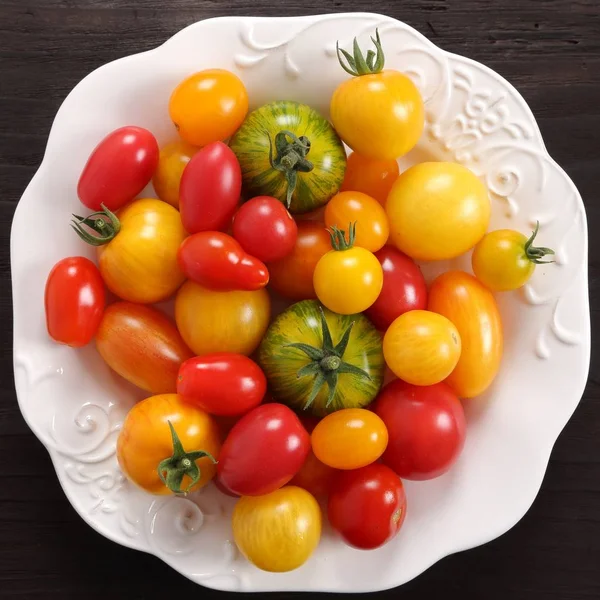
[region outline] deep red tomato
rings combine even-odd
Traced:
[[[143,128],[134,126],[127,126],[118,129],[106,136],[96,147],[90,156],[83,170],[78,183],[77,193],[82,203],[92,211],[100,211],[102,203],[113,212],[135,198],[150,181],[157,167],[159,158],[159,149],[157,141],[151,132]]]
[[[265,287],[269,280],[269,274],[267,268],[262,262],[246,253],[240,244],[232,237],[224,233],[216,231],[203,231],[187,237],[182,243],[178,252],[178,263],[186,277],[207,288],[220,291],[242,290],[251,291]]]
[[[376,301],[365,313],[380,330],[386,330],[397,317],[411,310],[425,310],[427,306],[427,288],[425,280],[419,267],[412,259],[390,245],[384,247],[375,254],[382,266],[383,272],[383,285],[382,290]]]
[[[310,450],[310,436],[294,412],[283,404],[273,403],[258,406],[242,417],[232,429],[224,443],[220,455],[217,473],[220,483],[232,493],[240,495],[258,496],[270,493],[287,484],[303,465]]]
[[[85,257],[64,258],[54,266],[48,277],[45,290],[45,306],[47,329],[51,338],[60,343],[75,347],[84,346],[92,340],[98,330],[105,306],[105,287],[97,266]]]
[[[422,480],[431,479],[443,474],[453,465],[463,448],[466,432],[466,424],[463,408],[457,396],[445,382],[429,386],[415,386],[400,380],[395,380],[384,387],[374,405],[374,409],[384,422],[388,430],[389,438],[388,446],[382,457],[383,462],[390,467],[401,477],[414,480]]]
[[[180,211],[184,228],[190,233],[227,229],[238,204],[241,192],[241,169],[235,154],[228,146],[221,142],[214,142],[206,146],[194,155],[184,169],[180,184]]]
[[[375,463],[353,471],[340,472],[334,480],[328,503],[328,517],[332,526],[349,545],[362,549],[374,549],[384,544],[396,535],[404,522],[406,511],[406,497],[401,480],[390,468],[381,464]]]
[[[234,216],[233,223],[233,235],[247,252],[265,262],[279,260],[291,253],[294,248],[299,230],[294,219],[282,203],[275,198],[267,196],[258,196],[243,204]]]
[[[231,416],[243,414],[260,404],[266,392],[266,378],[259,366],[249,358],[243,355],[231,353],[215,353],[192,358],[184,362],[179,369],[177,385],[177,393],[187,402],[191,403],[212,415]]]

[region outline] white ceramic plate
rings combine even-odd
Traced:
[[[480,64],[441,50],[409,26],[375,14],[341,14],[298,18],[223,18],[203,21],[186,28],[157,49],[106,64],[79,83],[60,108],[51,131],[44,160],[21,199],[14,219],[11,242],[14,304],[14,363],[18,399],[25,419],[49,451],[67,497],[84,519],[103,535],[123,545],[153,553],[192,580],[217,589],[249,591],[288,590],[355,592],[391,588],[412,579],[445,555],[491,541],[514,525],[528,510],[540,486],[554,442],[580,400],[589,366],[590,332],[587,284],[587,227],[582,199],[571,181],[547,153],[533,115],[519,93],[500,76]],[[93,254],[68,230],[69,214],[81,210],[76,193],[77,179],[92,148],[107,132],[129,123],[150,128],[162,144],[174,136],[167,109],[170,92],[182,78],[203,68],[222,67],[238,73],[248,88],[253,107],[279,98],[303,101],[327,114],[330,94],[346,76],[336,61],[335,40],[347,48],[355,35],[365,44],[378,26],[386,49],[386,66],[407,72],[420,88],[428,107],[426,129],[418,148],[402,161],[402,166],[426,159],[454,160],[471,168],[489,188],[493,209],[492,228],[509,227],[528,232],[540,220],[540,242],[557,250],[557,264],[539,267],[525,291],[498,297],[505,328],[505,353],[500,376],[486,395],[468,404],[468,436],[463,455],[449,474],[429,482],[407,483],[408,513],[401,535],[379,550],[365,553],[345,546],[327,530],[318,551],[300,570],[282,575],[261,572],[240,557],[232,543],[229,516],[233,502],[212,487],[189,498],[157,499],[126,484],[115,459],[115,440],[125,413],[140,394],[109,371],[92,347],[76,350],[54,344],[46,336],[42,293],[48,272],[55,262],[68,255]],[[447,268],[448,264],[425,266],[428,277]],[[452,264],[468,270],[469,260],[464,258]]]

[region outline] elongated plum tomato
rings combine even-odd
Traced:
[[[466,423],[463,408],[457,396],[447,384],[443,382],[430,386],[415,386],[399,380],[395,380],[384,387],[374,405],[374,409],[386,425],[389,435],[389,442],[381,460],[400,476],[407,479],[422,480],[434,478],[444,473],[455,463],[463,448],[466,432]]]
[[[294,412],[283,404],[273,403],[258,406],[242,417],[229,433],[223,445],[217,470],[220,483],[233,493],[244,496],[258,496],[270,493],[288,483],[300,469],[305,461],[310,449],[310,436]]]
[[[160,149],[158,165],[152,180],[154,188],[159,198],[178,209],[179,207],[179,197],[181,177],[185,168],[193,156],[198,152],[200,148],[191,145],[181,140],[177,140],[168,144]]]
[[[88,208],[94,211],[100,211],[103,205],[114,211],[137,196],[150,181],[158,165],[159,151],[157,142],[151,132],[140,127],[127,126],[117,129],[108,135],[99,143],[90,156],[79,179],[77,190],[80,201]]]
[[[45,312],[48,333],[54,341],[74,347],[84,346],[92,340],[98,329],[105,305],[105,292],[104,283],[98,269],[94,263],[85,257],[69,257],[61,260],[53,267],[48,277],[45,290]]]
[[[260,404],[266,392],[266,378],[259,366],[249,358],[243,355],[230,353],[218,353],[191,358],[181,365],[177,380],[177,391],[184,400],[214,415],[228,416],[241,415]]]
[[[159,495],[178,494],[196,490],[207,484],[214,476],[221,446],[218,427],[212,417],[203,411],[183,402],[177,394],[164,394],[150,397],[134,405],[127,415],[117,441],[117,459],[122,470],[129,480],[146,491]]]
[[[503,337],[501,317],[493,294],[473,276],[460,271],[449,271],[437,277],[430,286],[428,304],[429,310],[439,313],[451,320],[460,334],[462,345],[462,352],[456,367],[446,381],[460,398],[470,398],[480,395],[489,387],[497,374],[501,362],[503,347]]]
[[[246,253],[240,244],[233,237],[221,232],[208,231],[197,233],[185,239],[178,250],[178,261],[181,269],[187,278],[208,288],[215,290],[227,291],[232,290],[255,290],[265,287],[269,280],[269,274],[266,266],[258,259]]]
[[[96,344],[98,351],[107,364],[121,376],[138,387],[154,394],[175,392],[177,385],[177,375],[181,364],[193,355],[184,342],[173,323],[160,311],[152,307],[126,302],[118,302],[106,307],[96,338]]]
[[[204,147],[192,158],[184,169],[180,184],[180,212],[184,228],[190,233],[196,233],[202,231],[218,231],[228,227],[237,207],[241,192],[241,171],[237,158],[230,148],[221,142],[214,142]]]
[[[341,191],[355,191],[364,193],[374,198],[383,206],[385,206],[388,194],[392,186],[399,174],[399,167],[398,162],[394,159],[380,160],[367,158],[361,155],[357,152],[352,152],[347,159],[347,166],[344,180],[341,187]]]

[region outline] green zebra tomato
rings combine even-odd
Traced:
[[[324,205],[338,192],[344,177],[346,165],[346,155],[342,142],[329,122],[315,110],[306,105],[291,101],[277,101],[265,105],[252,112],[231,139],[230,146],[236,155],[242,169],[243,189],[244,195],[249,198],[261,195],[273,196],[286,204],[291,213],[298,214],[309,212]]]
[[[363,314],[341,315],[323,308],[316,300],[305,300],[290,306],[273,321],[261,343],[258,354],[258,362],[266,375],[273,398],[298,410],[305,410],[319,417],[344,408],[359,408],[365,406],[375,399],[383,382],[385,365],[383,355],[381,334]]]

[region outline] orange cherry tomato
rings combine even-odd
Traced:
[[[311,450],[300,470],[289,483],[306,490],[316,497],[326,497],[329,493],[333,481],[338,471],[320,461]]]
[[[380,160],[367,158],[356,152],[354,152],[349,155],[344,179],[341,187],[341,191],[355,191],[364,193],[374,198],[383,206],[385,206],[386,200],[392,186],[399,174],[399,166],[396,160]]]
[[[177,140],[161,148],[159,158],[158,165],[152,180],[154,188],[159,198],[177,208],[179,208],[179,191],[180,183],[183,171],[193,156],[198,152],[199,148],[191,145],[181,140]]]
[[[449,271],[437,277],[431,285],[428,301],[429,310],[442,314],[453,322],[460,335],[462,343],[462,352],[455,369],[448,378],[447,382],[459,397],[466,398],[474,397],[484,392],[493,381],[499,369],[502,355],[503,343],[502,323],[496,302],[492,293],[474,277],[466,273],[458,271]]]

